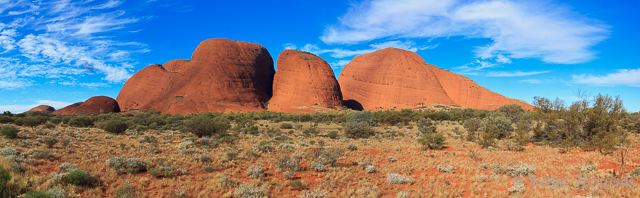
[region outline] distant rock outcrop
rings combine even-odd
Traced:
[[[273,87],[273,96],[269,102],[268,110],[270,111],[294,113],[312,111],[318,110],[310,107],[316,105],[322,107],[334,106],[339,108],[342,107],[342,92],[331,67],[325,60],[315,55],[305,52],[294,50],[284,50],[279,56],[277,60],[277,70],[274,78]]]
[[[426,63],[419,55],[413,52],[394,48],[387,48],[355,57],[351,62],[344,67],[338,79],[343,95],[345,105],[355,109],[373,110],[381,108],[387,109],[394,108],[411,108],[441,104],[446,105],[459,105],[464,108],[482,109],[493,110],[503,105],[513,103],[522,105],[526,109],[534,109],[531,105],[525,102],[509,98],[493,92],[479,85],[470,79]]]
[[[38,106],[33,108],[26,112],[44,112],[51,113],[55,111],[55,108],[47,105],[40,105]]]
[[[344,67],[338,79],[346,105],[352,108],[361,108],[365,110],[374,110],[381,107],[385,109],[398,108],[411,108],[430,105],[436,103],[447,105],[455,105],[456,103],[448,96],[430,67],[425,62],[419,55],[413,52],[394,48],[386,48],[373,52],[355,57],[351,62]]]
[[[71,115],[72,114],[92,114],[107,113],[116,112],[114,113],[121,112],[117,101],[112,98],[105,96],[96,96],[90,98],[84,102],[78,102],[58,110],[54,111],[53,114]]]
[[[270,100],[272,93],[272,85],[275,71],[273,65],[273,60],[268,51],[261,45],[225,39],[212,39],[201,42],[193,54],[191,60],[173,60],[163,65],[151,65],[139,71],[126,82],[117,98],[122,111],[141,110],[146,110],[163,112],[171,114],[182,114],[206,112],[255,111],[263,110],[265,102]]]
[[[455,102],[465,108],[494,110],[504,105],[513,103],[521,105],[524,108],[528,110],[534,110],[533,106],[523,101],[512,99],[491,91],[479,85],[472,80],[464,76],[433,66],[435,68],[434,71],[444,89],[449,97]]]

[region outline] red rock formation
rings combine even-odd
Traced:
[[[491,91],[479,85],[472,80],[464,76],[442,69],[438,68],[435,66],[431,65],[434,69],[434,71],[444,89],[449,97],[458,104],[465,108],[479,109],[494,110],[500,107],[500,106],[513,103],[521,105],[526,109],[533,110],[533,106],[525,102],[509,98]]]
[[[437,76],[433,73],[431,69],[420,56],[413,52],[394,48],[388,48],[355,57],[351,62],[344,67],[338,79],[342,91],[345,104],[353,108],[353,106],[360,106],[365,110],[374,110],[380,107],[387,109],[395,108],[412,108],[422,106],[428,106],[434,103],[438,103],[446,105],[455,105],[456,103],[448,96],[438,80]]]
[[[411,108],[421,106],[430,106],[433,102],[447,105],[459,105],[464,108],[482,109],[493,110],[503,105],[513,103],[522,105],[526,109],[534,109],[531,105],[525,102],[509,98],[493,92],[479,85],[470,79],[426,63],[420,56],[413,52],[392,48],[387,48],[356,57],[344,67],[338,80],[342,89],[345,105],[352,106],[360,106],[366,110],[374,110],[379,107],[387,109],[395,107],[399,108],[406,107]]]
[[[272,84],[275,71],[273,67],[273,61],[267,50],[261,45],[225,39],[211,39],[201,42],[193,54],[191,60],[176,60],[170,61],[164,65],[151,65],[138,72],[126,82],[117,98],[121,109],[125,111],[136,110],[150,110],[174,114],[182,114],[206,112],[255,111],[263,110],[265,102],[269,100],[272,94]]]
[[[40,105],[38,106],[33,108],[26,112],[45,112],[50,113],[55,111],[55,108],[47,105]]]
[[[60,114],[64,115],[77,114],[96,114],[103,113],[120,112],[120,109],[118,105],[117,101],[112,98],[105,96],[96,96],[90,98],[84,102],[75,103],[61,109],[54,111],[53,114]]]
[[[271,111],[293,113],[297,113],[301,111],[315,111],[316,109],[308,108],[314,105],[324,107],[331,106],[340,108],[342,105],[342,95],[340,87],[330,66],[326,61],[319,57],[309,53],[295,50],[284,50],[279,56],[277,60],[277,65],[278,69],[275,74],[273,86],[273,96],[269,102],[268,110]]]

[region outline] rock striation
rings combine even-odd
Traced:
[[[54,111],[53,114],[69,115],[76,114],[91,114],[110,113],[115,112],[113,113],[121,112],[117,101],[112,98],[105,96],[96,96],[90,98],[84,102],[78,102],[58,110]]]
[[[273,60],[268,51],[262,45],[225,39],[210,39],[200,43],[192,55],[191,60],[172,60],[163,65],[150,65],[134,74],[125,84],[117,97],[120,108],[124,111],[140,110],[157,111],[172,114],[184,114],[204,112],[257,111],[263,110],[265,102],[269,101],[272,95],[272,85],[275,72],[273,65]]]
[[[340,108],[342,105],[342,92],[331,67],[326,61],[319,57],[310,53],[296,50],[285,50],[279,54],[277,61],[277,70],[275,74],[273,85],[273,96],[269,102],[268,110],[271,111],[293,113],[308,111],[315,111],[315,109],[309,107],[315,106],[326,107],[331,106]]]

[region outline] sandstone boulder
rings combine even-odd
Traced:
[[[284,50],[279,56],[277,60],[277,70],[274,78],[273,89],[273,96],[269,102],[268,108],[270,111],[294,113],[318,110],[310,107],[326,107],[331,106],[340,108],[342,105],[342,92],[331,67],[326,61],[319,57],[310,53],[294,50]]]

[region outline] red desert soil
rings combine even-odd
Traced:
[[[54,111],[53,114],[60,114],[64,115],[77,114],[92,114],[107,113],[116,112],[114,113],[121,112],[117,101],[112,98],[105,96],[96,96],[90,98],[84,102],[78,102],[58,110]]]
[[[264,102],[268,102],[272,94],[272,85],[275,72],[272,58],[267,50],[261,45],[225,39],[212,39],[201,42],[193,54],[191,60],[176,60],[170,61],[164,65],[151,65],[138,72],[126,82],[117,98],[123,111],[147,109],[172,114],[182,114],[206,112],[256,111],[264,109]]]
[[[50,113],[55,111],[55,108],[47,105],[40,105],[38,106],[33,108],[26,112],[46,112]]]
[[[385,109],[398,108],[411,108],[431,105],[432,103],[448,105],[459,105],[464,108],[484,109],[491,110],[496,109],[502,105],[514,103],[522,105],[526,109],[534,108],[525,102],[505,97],[482,87],[470,79],[427,63],[416,53],[405,50],[393,48],[386,48],[355,57],[351,62],[344,67],[338,80],[341,87],[345,104],[355,109],[374,110],[381,107]]]
[[[342,95],[340,87],[330,66],[326,61],[319,57],[309,53],[295,50],[284,50],[279,56],[277,60],[277,65],[278,69],[274,77],[273,90],[273,96],[269,102],[269,110],[277,112],[297,113],[302,109],[294,108],[303,106],[308,107],[315,105],[325,107],[329,106],[342,107]],[[307,111],[312,109],[303,109]]]

